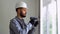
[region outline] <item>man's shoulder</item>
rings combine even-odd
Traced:
[[[14,21],[15,17],[10,20],[10,21]]]
[[[15,23],[16,22],[16,18],[15,17],[11,19],[10,22]]]

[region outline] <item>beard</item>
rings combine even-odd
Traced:
[[[20,16],[24,18],[25,16],[26,18],[26,13],[24,14],[21,10],[20,15]]]

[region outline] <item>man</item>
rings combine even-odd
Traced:
[[[26,13],[27,13],[27,4],[25,2],[20,2],[16,4],[16,12],[17,12],[17,16],[16,17],[10,20],[10,34],[28,34],[29,33],[29,34],[33,32],[30,32],[30,31],[32,31],[32,29],[34,28],[34,21],[32,20],[26,25],[23,18],[26,17]],[[35,25],[37,25],[36,23]],[[30,33],[29,32],[30,32]]]

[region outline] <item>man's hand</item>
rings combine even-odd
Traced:
[[[38,24],[38,19],[34,17],[30,17],[30,23],[36,27]]]

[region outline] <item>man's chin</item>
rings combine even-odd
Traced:
[[[26,15],[20,14],[21,17],[24,18],[26,17]]]
[[[22,16],[24,18],[27,16]]]

